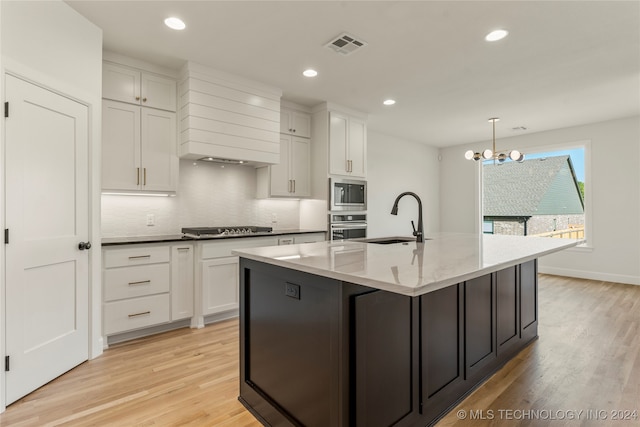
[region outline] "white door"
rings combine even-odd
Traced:
[[[88,252],[79,248],[79,243],[88,241],[88,114],[86,106],[15,77],[6,75],[6,99],[9,103],[9,116],[6,120],[6,179],[5,200],[8,241],[6,245],[6,348],[11,368],[6,374],[6,404],[11,403],[88,359]]]

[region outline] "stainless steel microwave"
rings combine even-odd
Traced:
[[[329,183],[330,189],[330,200],[329,211],[343,211],[347,210],[354,211],[365,211],[367,208],[367,182],[360,180],[330,178]]]

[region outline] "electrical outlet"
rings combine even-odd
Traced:
[[[276,213],[272,213],[271,220],[271,222],[275,224],[276,222],[277,224],[278,218]]]
[[[285,295],[292,298],[300,300],[300,286],[295,284],[290,283],[286,283],[285,286]]]
[[[147,214],[146,221],[146,225],[149,226],[154,226],[155,224],[155,215],[153,214]]]

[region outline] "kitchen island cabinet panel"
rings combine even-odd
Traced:
[[[247,317],[247,346],[260,350],[249,353],[247,364],[250,368],[245,379],[257,390],[277,405],[287,409],[289,415],[302,425],[319,427],[333,425],[337,411],[337,402],[334,398],[335,383],[332,379],[338,370],[337,349],[332,345],[339,340],[338,323],[334,321],[338,316],[338,291],[320,279],[309,275],[299,278],[293,277],[288,281],[259,269],[253,269],[246,290],[250,310]]]
[[[489,274],[465,282],[465,303],[464,307],[465,313],[465,342],[466,378],[472,376],[495,358],[495,315],[493,275]]]
[[[517,280],[516,266],[496,272],[496,286],[497,336],[497,349],[498,353],[508,348],[520,339],[520,330],[518,302],[519,298],[519,284]]]
[[[463,380],[463,319],[461,309],[462,305],[461,292],[462,285],[458,284],[421,296],[421,349],[423,356],[423,383],[425,387],[424,391],[427,401]],[[439,345],[432,345],[435,341]]]
[[[537,264],[534,260],[520,265],[520,290],[521,320],[520,322],[522,339],[527,340],[537,336],[538,316],[538,301]]]
[[[355,317],[355,346],[353,350],[355,357],[355,425],[363,427],[381,427],[393,425],[411,416],[416,406],[414,401],[416,397],[412,388],[413,357],[412,352],[412,301],[410,297],[379,291],[354,297]]]
[[[240,258],[240,401],[266,425],[299,426],[430,426],[500,367],[537,337],[537,331],[531,328],[531,336],[520,337],[518,326],[522,304],[535,307],[536,293],[535,260],[493,272],[414,297],[360,285],[246,258]],[[497,346],[499,336],[504,346],[502,352]],[[519,292],[523,284],[527,291]]]

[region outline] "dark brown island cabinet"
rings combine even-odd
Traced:
[[[468,394],[537,337],[538,314],[537,299],[537,260],[533,260],[418,296],[413,297],[367,287],[241,257],[240,268],[240,401],[263,425],[324,427],[331,426],[425,426],[435,423]]]

